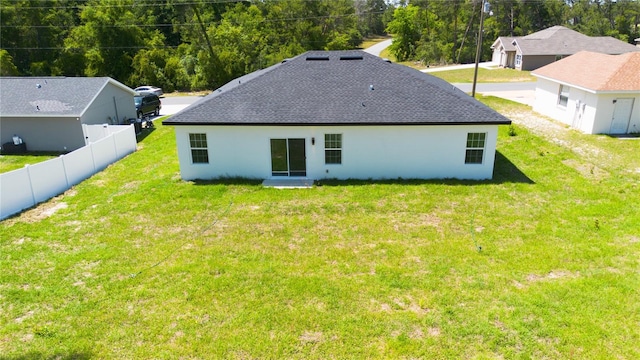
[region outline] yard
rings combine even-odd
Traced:
[[[61,155],[56,153],[46,153],[30,152],[30,153],[18,155],[0,155],[0,173],[4,173],[21,168],[25,166],[34,164],[52,159]]]
[[[515,126],[500,129],[494,181],[483,182],[442,181],[324,182],[311,189],[280,190],[261,187],[259,183],[232,179],[220,182],[181,182],[172,128],[160,126],[139,144],[139,150],[49,202],[0,223],[0,359],[55,358],[238,358],[640,358],[640,214],[637,207],[640,189],[640,141],[579,134],[556,124],[549,131],[528,121],[536,118],[527,107],[493,98],[483,100],[515,120]]]

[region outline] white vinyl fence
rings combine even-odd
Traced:
[[[12,215],[60,194],[96,173],[103,170],[110,164],[135,151],[137,146],[135,130],[133,125],[97,125],[95,130],[101,134],[89,137],[93,139],[100,138],[100,139],[72,152],[50,160],[32,165],[6,173],[0,174],[0,220]]]

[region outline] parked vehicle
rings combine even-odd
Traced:
[[[158,116],[160,112],[161,106],[161,102],[158,96],[153,94],[138,94],[134,96],[134,101],[136,109],[137,118],[141,118],[145,115],[152,114]]]
[[[134,89],[134,91],[138,92],[139,93],[150,93],[155,95],[159,97],[163,95],[163,91],[161,88],[145,85],[147,86],[141,86]]]

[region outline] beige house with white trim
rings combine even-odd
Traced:
[[[587,134],[609,134],[616,135],[634,133],[640,133],[640,52],[612,55],[583,51],[571,56],[536,70],[531,74],[538,78],[536,89],[536,98],[533,106],[533,110],[562,122]]]

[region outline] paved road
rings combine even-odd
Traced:
[[[162,108],[160,112],[160,116],[172,115],[176,113],[202,98],[201,96],[170,96],[161,98]]]
[[[428,69],[419,70],[426,73],[443,71],[463,69],[475,68],[475,63],[470,64],[446,65],[426,68]],[[499,66],[495,63],[491,62],[481,62],[478,64],[479,68],[483,68],[490,69]]]
[[[375,44],[368,48],[367,48],[363,50],[368,53],[376,56],[380,56],[380,53],[389,46],[391,45],[393,39],[389,39]]]
[[[476,93],[488,96],[494,96],[521,103],[527,105],[532,106],[535,99],[535,92],[536,82],[508,82],[506,83],[478,83],[476,86]],[[454,83],[453,85],[465,92],[470,93],[472,90],[472,83]]]

